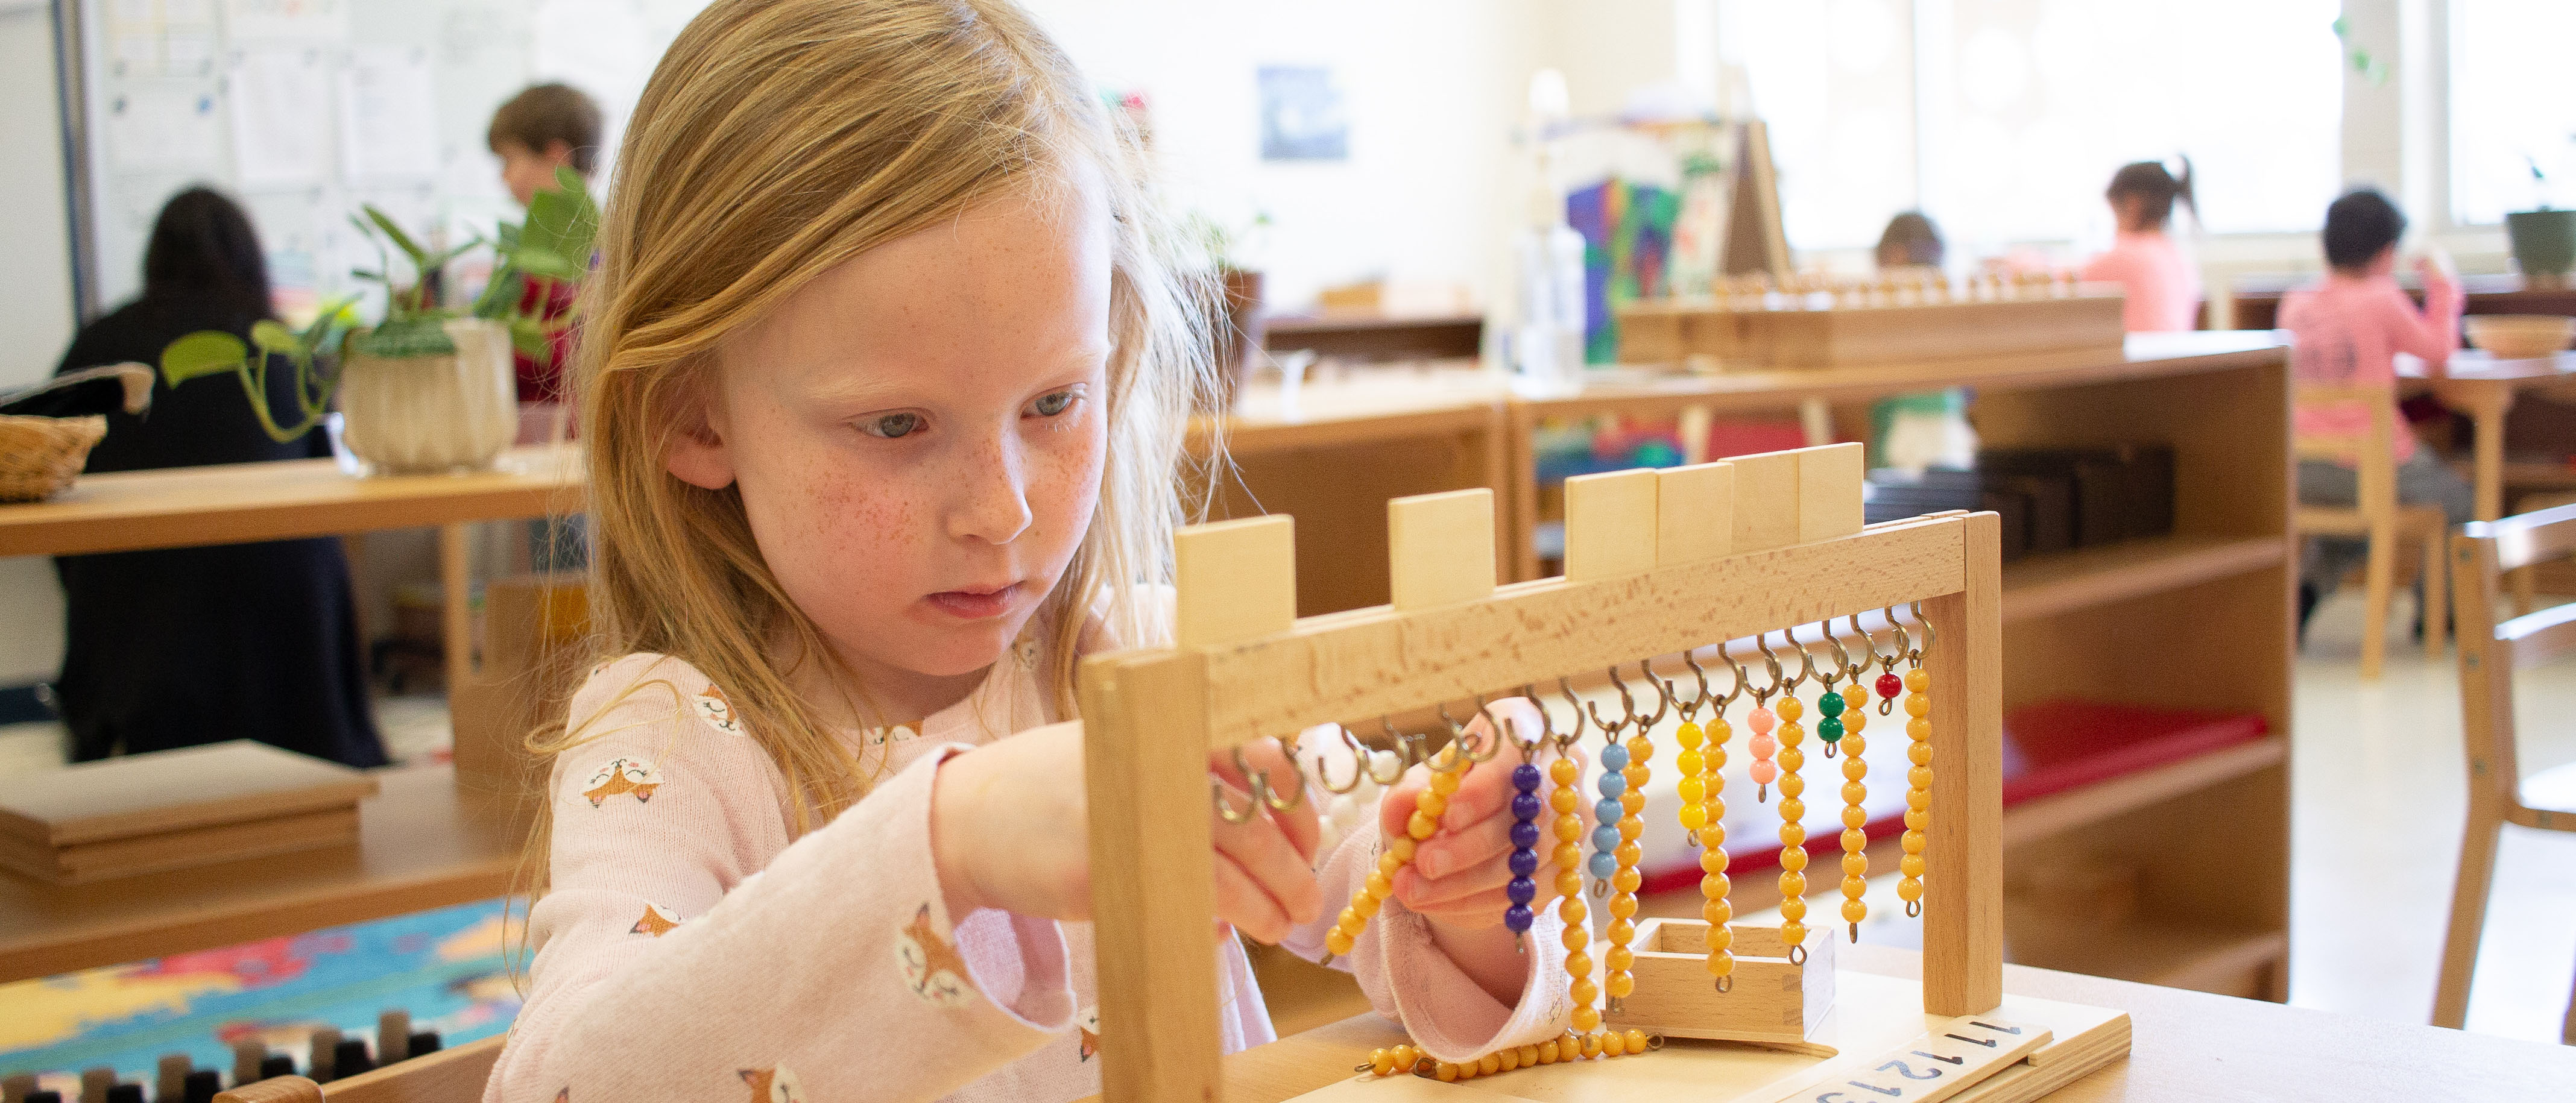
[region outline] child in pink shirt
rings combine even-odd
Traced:
[[[1095,990],[1083,745],[1072,671],[1082,655],[1169,640],[1167,589],[1184,421],[1211,378],[1204,341],[1134,140],[1062,51],[1008,0],[717,0],[689,23],[657,66],[626,131],[576,368],[595,534],[591,598],[601,657],[558,728],[530,739],[551,764],[535,843],[529,996],[486,1087],[487,1101],[1073,1099],[1100,1091]],[[1381,842],[1420,814],[1428,830],[1379,913],[1337,963],[1434,1058],[1456,1061],[1589,1029],[1560,955],[1523,951],[1501,920],[1512,901],[1511,770],[1473,770],[1452,795],[1429,792],[1420,766],[1384,796],[1376,821],[1323,848],[1313,802],[1213,827],[1216,913],[1232,930],[1321,960],[1341,902],[1379,872]],[[1239,941],[1226,937],[1216,962],[1227,1048],[1267,1042],[1273,1031]],[[1565,918],[1542,906],[1527,936],[1535,947],[1566,942]],[[1208,767],[1239,808],[1249,785],[1230,754]],[[1248,747],[1251,768],[1294,776],[1280,744]],[[1533,880],[1579,893],[1580,875],[1548,863]],[[1527,702],[1504,702],[1492,715],[1535,729]]]
[[[2465,293],[2430,257],[2416,261],[2426,300],[2420,312],[2393,279],[2397,243],[2405,231],[2406,219],[2383,194],[2360,188],[2331,203],[2322,237],[2330,272],[2321,285],[2285,295],[2279,319],[2293,339],[2293,371],[2299,383],[2387,387],[2394,403],[2394,353],[2411,353],[2438,370],[2457,346]],[[2468,521],[2474,505],[2471,486],[2434,454],[2419,448],[2400,417],[2393,440],[2399,501],[2408,504],[2439,504],[2454,525]],[[2318,600],[2367,555],[2367,542],[2316,537],[2302,558],[2301,625]],[[2299,469],[2299,501],[2308,505],[2350,507],[2357,501],[2358,475],[2352,463],[2303,459]],[[2337,403],[2319,407],[2301,406],[2294,411],[2294,430],[2301,435],[2350,435],[2368,432],[2372,412],[2360,403]]]
[[[2178,179],[2159,162],[2136,162],[2118,169],[2106,193],[2119,226],[2113,247],[2089,260],[2078,273],[2084,281],[2117,282],[2125,289],[2124,327],[2129,333],[2195,330],[2203,290],[2198,274],[2168,233],[2176,198],[2195,211],[2188,158]]]

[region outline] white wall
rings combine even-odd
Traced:
[[[1177,204],[1238,227],[1265,211],[1274,223],[1246,259],[1267,272],[1269,301],[1289,308],[1311,301],[1320,287],[1371,277],[1463,283],[1481,293],[1489,290],[1506,228],[1519,215],[1522,171],[1510,144],[1542,46],[1542,14],[1565,0],[1313,0],[1303,3],[1208,3],[1203,0],[1024,0],[1099,87],[1145,93],[1151,108],[1157,149]],[[1347,162],[1263,162],[1259,157],[1256,70],[1264,64],[1329,65],[1339,77],[1351,121]]]
[[[74,332],[69,247],[51,17],[44,3],[13,0],[0,4],[0,213],[0,327],[0,388],[34,382],[48,375]],[[62,598],[48,559],[20,557],[0,560],[0,668],[0,686],[14,686],[52,677],[61,659]]]

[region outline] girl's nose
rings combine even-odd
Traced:
[[[953,538],[978,540],[993,545],[1009,544],[1028,528],[1034,518],[1026,499],[1025,463],[1015,435],[1005,432],[969,452],[967,461],[956,474],[958,495],[949,514],[950,533]]]

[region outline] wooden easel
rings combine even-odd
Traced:
[[[1720,271],[1729,275],[1767,274],[1776,281],[1784,281],[1796,274],[1786,240],[1777,182],[1765,124],[1757,118],[1740,123],[1737,155],[1730,169],[1731,210]]]
[[[1847,973],[1835,1018],[1798,1049],[1818,1061],[1781,1078],[1776,1055],[1701,1043],[1632,1061],[1549,1066],[1528,1075],[1633,1084],[1666,1061],[1693,1061],[1689,1099],[1725,1099],[1716,1085],[1745,1084],[1738,1098],[1770,1103],[1799,1078],[1856,1058],[1904,1045],[1947,1016],[1991,1016],[2046,1025],[2059,1041],[1953,1099],[2021,1099],[2082,1074],[2128,1049],[2125,1015],[2002,995],[1999,521],[1994,514],[1945,514],[1862,528],[1858,445],[1836,445],[1670,470],[1614,473],[1569,489],[1569,577],[1495,587],[1479,565],[1492,563],[1491,496],[1475,491],[1390,502],[1396,605],[1295,620],[1292,521],[1263,517],[1188,528],[1177,538],[1178,646],[1091,657],[1081,667],[1105,1099],[1118,1103],[1220,1099],[1219,1016],[1206,759],[1210,751],[1327,722],[1361,720],[1848,614],[1916,602],[1940,643],[1926,652],[1935,727],[1921,984]],[[1621,1099],[1683,1098],[1640,1083]]]

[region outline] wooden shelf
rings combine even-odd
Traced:
[[[2255,742],[2242,744],[2013,805],[2005,809],[2002,830],[2006,848],[2101,822],[2285,762],[2289,754],[2286,736],[2274,735]]]
[[[2179,535],[2140,539],[2023,560],[2005,567],[2002,617],[2005,623],[2054,615],[2185,587],[2278,564],[2287,556],[2286,542],[2279,536],[2225,537]]]
[[[2017,964],[2170,987],[2226,992],[2242,988],[2242,979],[2265,967],[2276,967],[2288,957],[2287,932],[2141,918],[2108,925],[2064,924],[2008,924],[2007,956]]]

